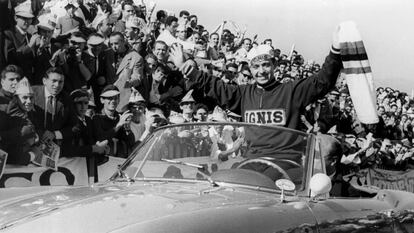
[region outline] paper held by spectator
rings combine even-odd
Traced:
[[[1,178],[4,172],[6,164],[8,153],[0,149],[0,178]]]
[[[41,142],[40,146],[41,148],[42,153],[40,155],[36,155],[34,160],[32,162],[37,165],[40,166],[52,169],[56,171],[57,171],[58,166],[58,162],[60,155],[60,148],[57,144],[52,141],[47,141],[49,142]]]
[[[377,113],[376,98],[375,90],[371,68],[363,42],[355,23],[351,21],[340,23],[340,28],[338,33],[340,44],[340,51],[344,69],[345,76],[349,91],[358,117],[361,122],[365,124],[373,124],[379,121]]]

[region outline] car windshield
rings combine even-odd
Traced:
[[[280,127],[239,123],[194,123],[165,126],[155,131],[150,138],[137,148],[120,168],[118,174],[133,179],[170,179],[193,180],[209,180],[246,185],[256,185],[276,189],[274,181],[282,178],[291,180],[296,185],[296,190],[300,190],[304,183],[305,164],[311,143],[307,134],[297,131]],[[113,178],[120,178],[116,174]]]

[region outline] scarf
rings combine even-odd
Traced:
[[[376,97],[371,68],[363,42],[355,23],[351,21],[340,23],[340,28],[338,34],[340,45],[340,51],[343,64],[346,81],[358,118],[363,124],[373,124],[379,121],[376,109]]]

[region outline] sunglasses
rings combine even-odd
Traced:
[[[223,70],[219,68],[215,67],[212,69],[219,72],[223,72]]]
[[[111,96],[113,97],[101,97],[102,99],[107,100],[116,100],[120,97],[116,96]]]
[[[84,42],[79,42],[71,40],[70,39],[70,43],[74,45],[78,45]]]

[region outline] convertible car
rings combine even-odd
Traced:
[[[322,153],[320,140],[313,135],[281,127],[238,123],[198,123],[170,125],[159,128],[120,165],[108,181],[85,187],[67,186],[52,187],[8,188],[0,190],[0,232],[178,232],[182,233],[203,232],[390,232],[414,232],[414,193],[390,190],[378,190],[375,196],[370,198],[330,198],[331,181],[326,173],[325,158]]]

